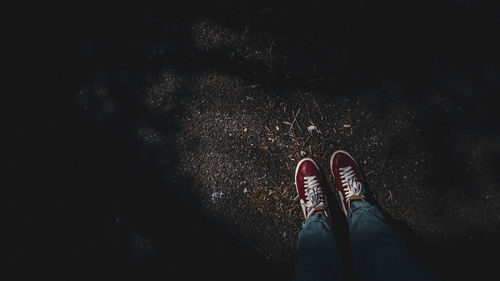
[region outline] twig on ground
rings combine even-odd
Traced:
[[[267,131],[268,131],[268,135],[272,135],[271,130],[266,126],[264,126]]]
[[[267,175],[266,173],[265,175],[259,178],[257,178],[257,180],[261,180],[265,178]]]
[[[299,205],[294,205],[293,207],[286,211],[289,213]]]
[[[272,182],[276,190],[280,189],[279,188],[279,187],[275,181],[271,179],[270,181]]]
[[[333,144],[330,144],[329,148],[326,150],[321,158],[322,159],[324,159],[328,151],[330,151],[330,150],[333,146]]]
[[[301,109],[301,106],[297,112],[296,114],[292,109],[292,113],[294,118],[292,122],[292,126],[293,128],[293,124],[297,123],[297,125],[300,131],[302,131],[302,130],[298,122],[297,118],[299,113],[300,113]]]
[[[311,138],[312,136],[311,134],[302,145],[301,144],[299,148],[298,146],[298,151],[301,151],[306,145]]]
[[[314,130],[316,130],[319,134],[323,134],[322,133],[319,129],[312,121],[312,119],[310,122],[313,127],[314,125]]]
[[[266,152],[268,152],[269,156],[270,154],[271,162],[272,162],[275,174],[275,178],[278,179],[278,175],[276,166],[274,160],[273,156],[267,149]]]
[[[407,210],[400,216],[403,217],[404,217],[410,213],[411,209],[411,208]]]
[[[283,108],[283,113],[286,113],[286,103],[284,102],[280,102],[280,104]]]
[[[384,158],[383,162],[378,174],[379,175],[381,174],[385,165],[386,160],[389,152],[389,151],[388,149]]]

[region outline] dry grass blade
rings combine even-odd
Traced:
[[[294,118],[292,122],[292,128],[294,123],[295,124],[296,123],[300,131],[302,131],[302,130],[297,120],[298,114],[299,114],[301,110],[301,106],[297,112],[296,114],[292,109],[292,113]]]
[[[386,160],[389,152],[389,151],[388,149],[384,158],[383,162],[378,174],[379,175],[381,174],[385,165]]]
[[[328,148],[323,154],[321,158],[321,159],[325,159],[326,154],[328,153],[333,146],[333,144],[330,144],[330,146]]]

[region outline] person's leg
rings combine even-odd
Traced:
[[[343,273],[340,259],[339,250],[337,246],[333,232],[330,225],[329,218],[324,215],[320,214],[311,216],[303,222],[301,232],[300,232],[294,256],[294,281],[303,280],[343,280]]]
[[[388,226],[384,218],[378,209],[374,206],[366,202],[359,200],[355,200],[350,203],[350,207],[348,211],[348,217],[350,241],[353,250],[355,275],[361,280],[437,280],[437,278],[413,260],[405,249],[402,237],[394,230]]]
[[[339,252],[331,226],[331,218],[319,169],[312,159],[306,158],[298,163],[295,173],[295,183],[305,220],[302,225],[302,229],[299,235],[294,257],[294,276],[293,280],[342,280],[343,275]]]
[[[353,252],[355,276],[362,280],[436,280],[436,278],[422,267],[416,264],[405,249],[402,238],[391,228],[387,224],[383,216],[376,207],[366,202],[364,192],[364,182],[359,167],[353,157],[344,151],[336,151],[332,156],[330,162],[330,168],[334,177],[344,212],[348,219],[350,240]]]

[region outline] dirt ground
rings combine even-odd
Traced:
[[[414,1],[405,4],[389,1],[292,2],[288,1],[211,1],[160,6],[122,7],[83,6],[49,7],[36,17],[19,20],[31,36],[23,36],[19,49],[38,56],[18,86],[29,85],[30,96],[17,94],[8,111],[10,145],[6,154],[12,184],[6,194],[9,267],[22,275],[40,271],[69,279],[87,276],[178,279],[291,280],[293,253],[302,218],[293,180],[295,166],[302,157],[315,158],[331,191],[328,196],[334,217],[334,229],[348,273],[352,258],[348,245],[347,223],[341,211],[328,167],[329,156],[337,149],[348,150],[360,163],[373,199],[404,239],[413,257],[444,280],[477,279],[495,274],[495,254],[499,252],[500,216],[500,136],[498,103],[500,63],[498,35],[500,18],[495,9],[479,1],[447,1],[444,5]],[[37,77],[44,82],[39,84],[27,77]]]

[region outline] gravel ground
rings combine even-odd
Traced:
[[[302,218],[293,180],[295,166],[303,156],[316,159],[330,188],[328,196],[334,217],[334,226],[347,270],[350,264],[346,223],[334,192],[333,178],[327,168],[330,155],[337,149],[350,151],[360,163],[373,199],[394,226],[405,237],[411,255],[444,280],[486,277],[494,272],[494,259],[489,257],[499,251],[500,215],[500,150],[497,101],[499,69],[498,43],[494,39],[500,20],[486,5],[473,1],[452,1],[446,5],[402,4],[372,1],[335,4],[330,8],[318,2],[295,5],[286,1],[270,5],[263,2],[224,1],[193,7],[68,8],[47,23],[49,29],[28,40],[46,43],[38,49],[45,54],[42,69],[48,70],[50,92],[41,92],[31,103],[13,107],[13,148],[7,157],[16,183],[5,199],[9,216],[9,258],[14,269],[38,268],[70,279],[102,270],[111,277],[169,278],[173,273],[184,279],[195,279],[201,274],[211,278],[291,280],[294,249]]]

